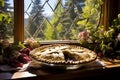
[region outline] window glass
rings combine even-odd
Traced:
[[[97,17],[100,15],[96,8],[95,9],[92,7],[97,7],[96,5],[92,4],[94,2],[98,0],[95,0],[60,0],[25,0],[25,10],[24,17],[25,33],[25,39],[31,37],[36,38],[40,40],[76,40],[79,32],[85,29],[86,23],[88,27],[89,26],[92,24],[95,24],[92,26],[97,26],[98,22],[99,24],[99,18],[101,17]],[[91,6],[85,6],[87,5],[93,5]]]

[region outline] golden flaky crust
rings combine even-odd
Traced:
[[[79,64],[86,63],[96,60],[97,56],[95,52],[83,47],[75,45],[61,44],[51,44],[53,45],[48,45],[40,47],[35,49],[30,52],[30,56],[35,60],[39,62],[43,62],[55,64]]]

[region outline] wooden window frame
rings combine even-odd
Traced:
[[[24,42],[24,0],[14,0],[14,31],[13,29],[14,33],[14,42],[20,42],[18,41],[23,42]]]
[[[119,6],[120,2],[119,0],[103,0],[104,4],[103,2],[102,9],[102,13],[103,15],[101,19],[101,23],[104,27],[104,30],[108,30],[108,27],[112,25],[111,24],[113,20],[113,19],[117,18],[118,13],[119,15],[120,8],[120,4]]]
[[[20,42],[18,41],[23,42],[24,42],[24,0],[14,0],[14,42]],[[115,7],[113,6],[116,6],[111,4],[115,3],[116,5],[117,2],[118,1],[120,2],[119,0],[117,0],[116,1],[116,2],[113,0],[103,0],[104,4],[102,6],[102,13],[103,15],[101,19],[101,23],[104,27],[104,30],[107,30],[110,25],[112,18],[116,15],[112,15],[115,13],[112,13],[113,8],[111,11],[112,6],[114,9]],[[120,7],[119,5],[118,7]]]

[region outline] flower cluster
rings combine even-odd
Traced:
[[[26,38],[24,45],[25,43],[25,46],[29,47],[31,50],[40,46],[40,42],[36,40],[33,38],[28,38],[27,40]]]
[[[10,42],[6,39],[4,39],[1,43],[2,52],[3,62],[13,67],[23,67],[23,65],[29,62],[30,60],[31,62],[30,56],[29,58],[29,54],[31,50],[28,48],[24,46],[25,45],[20,42],[18,43],[8,43]]]
[[[105,30],[104,31],[103,26],[99,26],[98,28],[92,28],[88,30],[83,31],[78,33],[78,39],[80,43],[80,45],[90,49],[96,52],[96,53],[100,53],[97,55],[101,55],[114,58],[118,58],[119,55],[120,57],[120,47],[119,48],[120,44],[120,14],[119,14],[117,19],[114,19],[112,25],[107,29],[109,30]],[[119,56],[119,60],[120,58]]]
[[[86,42],[91,43],[92,43],[91,36],[90,37],[90,32],[86,30],[84,31],[82,31],[78,33],[78,40],[79,40],[81,44]]]
[[[87,31],[81,31],[80,33],[79,31],[78,38],[80,40],[87,40],[89,35]]]

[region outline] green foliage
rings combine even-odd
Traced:
[[[0,16],[1,25],[2,23],[6,24],[6,25],[11,23],[12,17],[11,19],[11,14],[10,13],[6,14],[7,13],[1,13]]]
[[[119,16],[115,19],[114,19],[112,24],[107,31],[104,31],[103,28],[105,26],[99,26],[96,30],[90,29],[89,30],[88,34],[89,33],[88,37],[90,37],[86,40],[83,40],[79,39],[81,45],[92,50],[96,51],[98,54],[98,52],[102,52],[104,55],[105,56],[110,56],[114,53],[119,53],[120,49],[119,47],[120,45],[120,16],[119,18],[120,14],[117,15]],[[88,41],[92,40],[91,41],[91,42]]]
[[[14,43],[10,44],[10,47],[14,50],[18,50],[19,51],[21,49],[25,48],[24,44],[20,42],[16,43]]]
[[[51,19],[50,22],[52,26],[53,29],[51,31],[48,27],[48,24],[47,27],[45,27],[49,29],[46,29],[45,34],[46,39],[48,36],[48,35],[52,34],[54,35],[49,36],[50,41],[52,38],[52,40],[59,39],[57,40],[66,39],[76,39],[77,34],[79,29],[76,27],[78,27],[77,22],[79,18],[79,14],[83,13],[82,12],[82,9],[80,3],[83,2],[84,4],[84,0],[67,0],[65,1],[65,5],[63,7],[62,1],[57,0],[59,1],[57,1],[55,6],[56,8],[54,14]],[[51,27],[50,25],[49,27]]]
[[[86,24],[87,19],[85,19],[78,21],[77,24],[83,26]]]
[[[7,35],[9,35],[7,34],[8,33],[8,28],[11,25],[11,22],[12,22],[12,17],[11,14],[9,12],[7,12],[7,10],[6,10],[8,6],[7,5],[9,4],[5,4],[6,2],[4,3],[3,1],[0,1],[2,3],[1,5],[2,5],[3,9],[0,10],[0,38],[4,39],[4,38],[7,38]],[[3,4],[5,4],[4,6]],[[5,6],[6,8],[4,8]],[[7,7],[6,6],[7,6]],[[1,7],[0,8],[1,8]]]
[[[85,0],[85,5],[83,9],[83,13],[79,15],[81,15],[81,21],[80,19],[77,23],[81,29],[82,30],[84,30],[88,32],[89,34],[89,39],[86,41],[83,40],[81,41],[80,42],[81,45],[90,49],[94,50],[99,48],[99,47],[98,43],[95,43],[100,41],[95,39],[99,39],[98,35],[100,34],[99,31],[99,30],[103,28],[98,27],[100,22],[101,14],[101,5],[103,4],[102,0]],[[89,43],[91,44],[88,44]]]
[[[82,16],[82,20],[79,20],[77,23],[78,25],[84,27],[84,29],[90,30],[93,29],[95,30],[99,25],[100,21],[99,21],[101,17],[101,5],[103,4],[102,0],[86,0],[85,3],[85,7],[84,5]]]
[[[0,0],[0,5],[3,6],[4,6],[4,0]]]
[[[46,23],[46,26],[44,34],[45,35],[45,39],[48,40],[52,40],[53,38],[53,34],[54,36],[53,31],[53,27],[48,23]]]
[[[55,8],[54,14],[51,19],[50,21],[50,25],[49,23],[46,24],[45,35],[46,39],[51,40],[59,39],[62,35],[60,35],[63,29],[62,30],[63,26],[60,24],[61,16],[62,15],[64,11],[61,4],[61,1],[60,4],[58,0],[55,5],[56,9]]]
[[[24,44],[21,42],[19,42],[18,45],[18,47],[23,48],[21,49],[26,48]]]
[[[11,23],[12,19],[10,14],[2,13],[0,15],[0,38],[2,38],[3,39],[8,37],[7,34],[8,36],[7,32],[8,34],[8,28]]]

